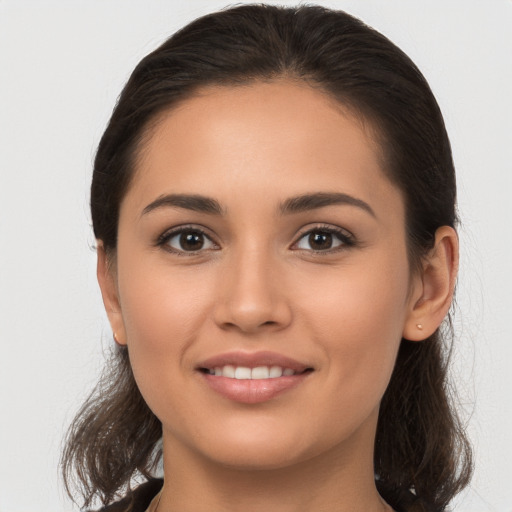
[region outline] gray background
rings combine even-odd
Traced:
[[[61,512],[73,510],[58,481],[57,464],[63,431],[95,381],[111,341],[95,279],[95,256],[88,210],[88,189],[94,151],[122,85],[138,60],[183,24],[204,13],[226,6],[227,0],[74,1],[0,0],[0,512]],[[511,297],[512,207],[512,2],[508,0],[337,0],[318,3],[347,10],[384,33],[407,52],[425,73],[441,105],[451,137],[458,174],[462,253],[456,320],[457,342],[453,368],[469,423],[469,431],[476,450],[476,473],[471,489],[458,499],[455,510],[512,512],[511,466],[512,454],[512,301]]]

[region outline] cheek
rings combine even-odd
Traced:
[[[322,290],[321,297],[311,293],[304,305],[304,316],[310,324],[308,328],[324,352],[329,365],[329,376],[352,395],[352,400],[362,400],[370,392],[378,401],[386,389],[393,369],[405,322],[409,279],[407,265],[385,264],[385,259],[380,259],[381,265],[368,265],[363,268],[345,268],[336,276],[315,282],[317,289]]]
[[[150,258],[125,257],[118,262],[119,290],[124,323],[132,368],[141,391],[151,408],[153,396],[159,396],[158,389],[172,389],[177,383],[178,376],[183,370],[188,371],[185,355],[207,317],[211,300],[211,288],[207,276],[198,275],[197,271],[173,273],[164,265]]]
[[[166,345],[173,339],[187,339],[187,333],[193,331],[206,314],[207,304],[211,304],[212,278],[208,273],[192,267],[184,268],[177,272],[172,270],[161,258],[139,258],[135,256],[119,261],[119,289],[124,320],[130,342],[137,343],[143,339],[148,349],[157,348],[162,344]]]

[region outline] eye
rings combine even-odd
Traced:
[[[340,229],[322,227],[313,229],[312,229],[302,235],[294,245],[295,249],[319,252],[326,252],[342,248],[346,246],[353,246],[354,242],[351,235]]]
[[[197,228],[187,227],[177,229],[164,233],[160,238],[158,244],[173,252],[180,253],[193,253],[208,250],[218,249],[218,246],[201,230]]]

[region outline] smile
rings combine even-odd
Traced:
[[[264,351],[249,353],[242,351],[236,351],[215,356],[200,363],[196,368],[203,377],[203,381],[210,390],[230,401],[245,404],[256,404],[269,401],[295,388],[306,381],[308,376],[314,372],[313,367],[278,353]]]
[[[225,365],[221,367],[209,368],[202,369],[206,374],[241,380],[258,380],[279,378],[283,376],[291,376],[297,373],[293,368],[284,368],[280,366],[258,366],[253,368],[242,366]]]

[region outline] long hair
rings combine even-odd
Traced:
[[[130,184],[139,150],[153,119],[193,95],[201,87],[211,85],[232,85],[289,78],[305,82],[325,93],[364,119],[375,130],[383,153],[383,171],[404,194],[408,251],[412,272],[432,246],[436,229],[442,225],[457,226],[455,174],[449,141],[440,110],[424,77],[411,60],[387,38],[346,13],[315,6],[288,8],[264,5],[247,5],[231,8],[199,18],[183,28],[139,63],[123,90],[97,150],[91,190],[91,208],[95,235],[110,254],[115,254],[120,203]],[[450,321],[424,342],[402,340],[392,377],[381,404],[376,437],[374,461],[377,486],[383,497],[407,509],[443,512],[454,495],[468,483],[472,470],[471,451],[452,400],[448,369],[452,335]],[[134,476],[149,477],[162,454],[156,448],[161,435],[161,424],[145,404],[134,380],[126,349],[118,347],[104,377],[71,424],[62,458],[63,475],[69,492],[75,473],[87,507],[96,496],[106,504],[127,487]]]

